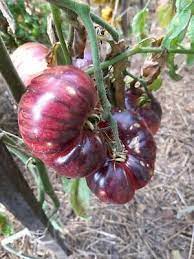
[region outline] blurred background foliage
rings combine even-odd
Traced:
[[[15,20],[16,27],[15,36],[10,30],[6,20],[0,11],[0,33],[4,40],[6,45],[9,49],[13,49],[22,44],[26,42],[33,41],[37,41],[43,43],[47,45],[49,41],[46,31],[47,29],[47,17],[50,12],[49,7],[46,3],[41,1],[27,0],[26,1],[22,0],[6,0],[6,3]]]

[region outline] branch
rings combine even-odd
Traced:
[[[160,53],[164,52],[165,49],[164,48],[144,47],[146,48],[134,47],[136,48],[126,50],[126,51],[118,55],[110,60],[101,63],[101,69],[105,69],[112,65],[113,65],[122,60],[139,53]],[[169,49],[168,48],[167,53],[182,54],[194,54],[194,50],[192,49]],[[94,67],[88,68],[86,72],[90,75],[94,73]]]
[[[0,37],[0,74],[1,72],[5,80],[6,81],[10,91],[12,94],[16,102],[18,103],[21,97],[25,91],[25,88],[16,70],[15,69],[13,64],[10,58],[1,36]]]
[[[118,42],[119,38],[119,35],[117,31],[110,25],[98,16],[93,13],[90,13],[90,14],[92,21],[96,23],[102,27],[109,32],[109,33],[116,42]]]

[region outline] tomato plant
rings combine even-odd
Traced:
[[[176,54],[186,54],[188,64],[193,64],[194,47],[193,28],[193,1],[170,1],[167,5],[159,7],[156,12],[159,24],[167,26],[167,32],[157,38],[150,37],[149,5],[150,1],[134,16],[131,23],[133,36],[136,41],[134,47],[123,37],[127,35],[126,20],[119,23],[113,11],[107,19],[118,27],[115,28],[91,11],[89,6],[83,2],[70,0],[47,0],[51,8],[53,27],[49,33],[54,39],[48,48],[38,43],[27,43],[16,50],[12,55],[12,60],[19,75],[27,87],[25,93],[20,80],[14,69],[1,39],[0,68],[2,73],[6,80],[13,95],[19,103],[18,117],[19,129],[24,143],[15,144],[13,153],[21,158],[20,148],[25,144],[29,154],[43,161],[46,166],[53,168],[56,173],[69,178],[79,178],[75,180],[64,181],[65,185],[70,181],[71,191],[75,196],[71,198],[73,206],[79,206],[79,197],[74,197],[80,193],[79,177],[85,177],[90,190],[102,201],[119,204],[123,204],[131,200],[137,190],[148,184],[154,173],[156,154],[156,144],[154,140],[154,136],[160,128],[162,115],[162,106],[156,98],[153,92],[160,89],[162,81],[162,71],[166,64],[169,76],[175,80],[180,80],[182,76],[177,73]],[[144,54],[141,69],[137,75],[131,74],[131,68],[128,60],[137,54]],[[48,59],[49,52],[54,49],[57,40],[61,50],[57,50],[52,53],[52,57],[58,61],[50,66]],[[64,20],[69,24],[69,40],[64,35]],[[8,147],[11,141],[9,136],[5,141]],[[191,47],[185,49],[185,42]],[[131,79],[128,83],[126,79],[128,75]],[[82,208],[74,210],[83,212]],[[14,80],[9,79],[12,73]],[[102,49],[104,53],[100,56]],[[85,183],[83,188],[87,188]]]

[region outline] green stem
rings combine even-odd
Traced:
[[[88,5],[83,3],[79,3],[75,1],[71,0],[45,0],[48,2],[57,6],[62,9],[69,9],[74,12],[75,12],[79,15],[80,14],[80,10],[84,8],[89,8],[89,6]],[[108,31],[114,40],[117,41],[119,40],[119,35],[117,31],[110,25],[102,19],[96,15],[92,13],[91,12],[91,17],[93,21],[101,26]]]
[[[53,18],[55,26],[57,33],[61,46],[64,57],[65,64],[71,64],[71,57],[68,50],[66,43],[63,36],[62,26],[61,25],[62,23],[60,11],[57,7],[51,4],[52,5],[50,5]]]
[[[101,64],[101,69],[105,69],[112,65],[113,65],[124,59],[125,59],[133,55],[140,53],[162,53],[164,50],[164,48],[155,48],[149,47],[145,48],[135,47],[136,48],[126,50],[126,51],[118,55],[110,60],[106,61],[102,63]],[[169,49],[168,48],[167,53],[182,54],[194,54],[194,50],[192,49]],[[94,73],[94,67],[90,67],[86,72],[90,75]]]
[[[100,66],[100,62],[98,46],[97,41],[96,32],[89,14],[89,10],[82,10],[84,11],[79,14],[83,22],[87,31],[89,40],[90,42],[94,67],[94,72],[96,80],[99,95],[103,109],[105,113],[105,118],[109,121],[113,134],[115,142],[116,149],[118,152],[122,151],[122,145],[119,136],[117,124],[114,120],[111,113],[111,105],[107,97],[104,83],[103,78],[103,74]]]
[[[100,61],[98,48],[97,41],[96,32],[94,27],[92,21],[90,14],[90,9],[88,5],[76,2],[77,1],[69,0],[46,0],[49,2],[56,5],[60,8],[65,9],[63,10],[69,9],[77,14],[81,19],[84,24],[88,34],[89,42],[90,40],[93,61],[94,67],[94,72],[96,80],[98,92],[104,112],[105,118],[109,121],[113,134],[115,142],[116,150],[119,152],[123,150],[122,145],[120,140],[119,137],[117,124],[112,117],[111,110],[111,105],[107,97],[104,83],[103,78],[103,74],[100,65]]]
[[[93,13],[90,13],[90,14],[92,21],[93,21],[109,32],[113,39],[114,39],[117,43],[119,39],[119,35],[118,33],[111,25],[107,23],[102,19],[98,16]]]
[[[147,87],[147,84],[145,80],[130,73],[131,72],[126,71],[126,73],[124,73],[140,83],[143,87],[148,97],[149,95],[150,97],[150,93]]]
[[[0,35],[0,72],[4,78],[7,83],[8,87],[14,98],[17,103],[19,102],[21,97],[25,91],[25,87],[18,74],[14,67],[6,48],[2,39]]]

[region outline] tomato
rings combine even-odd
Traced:
[[[151,101],[142,106],[139,106],[138,103],[139,97],[141,97],[142,93],[143,93],[141,89],[134,89],[130,90],[126,91],[125,100],[125,105],[127,110],[130,110],[135,111],[138,113],[139,113],[146,123],[152,134],[156,134],[160,126],[162,114],[162,110],[160,104],[157,100],[152,94],[151,97],[152,97]]]
[[[117,121],[120,138],[124,146],[126,152],[124,160],[121,163],[113,159],[110,154],[105,163],[98,171],[86,178],[89,187],[98,197],[101,201],[121,204],[129,201],[133,198],[134,191],[145,186],[150,180],[153,175],[156,155],[156,146],[152,135],[145,124],[144,120],[134,112],[124,111],[123,112],[117,111],[113,111],[113,118]],[[107,130],[106,123],[100,123],[101,129],[104,134],[110,138],[112,138],[110,129]],[[103,130],[103,124],[105,127]]]
[[[49,52],[48,48],[42,44],[37,42],[30,42],[24,44],[19,47],[12,53],[11,58],[12,61],[15,67],[25,86],[27,87],[30,83],[32,79],[40,74],[43,70],[47,68],[47,63],[46,58]]]
[[[57,66],[46,70],[40,75],[32,80],[25,93],[22,97],[19,106],[18,120],[20,132],[25,143],[34,155],[39,158],[52,167],[61,174],[71,177],[75,177],[91,173],[101,163],[103,163],[103,158],[105,153],[103,144],[99,137],[84,133],[83,127],[88,117],[93,110],[97,101],[97,93],[93,82],[86,73],[72,66]],[[93,154],[93,158],[89,158],[89,154]],[[78,168],[85,162],[82,166],[83,170]],[[72,165],[75,160],[75,166]]]
[[[69,143],[62,151],[54,153],[49,154],[45,154],[45,153],[41,155],[41,159],[45,162],[45,164],[52,168],[61,175],[72,178],[76,178],[86,176],[94,172],[105,162],[106,154],[106,149],[102,140],[100,136],[96,133],[90,132],[85,130],[78,138]]]
[[[93,174],[87,177],[87,183],[92,192],[98,197],[101,201],[109,203],[122,204],[126,203],[132,199],[134,194],[135,190],[133,182],[133,177],[130,172],[128,168],[126,167],[125,163],[119,163],[109,160],[107,160],[105,164],[98,170]]]

